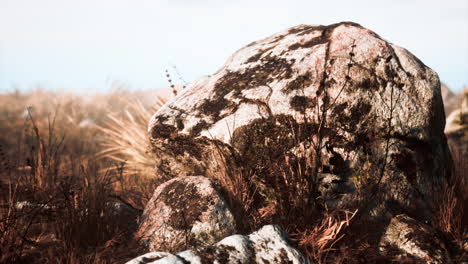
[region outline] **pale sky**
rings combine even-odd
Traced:
[[[440,79],[453,90],[460,91],[464,85],[468,85],[468,0],[354,0],[350,1],[326,0],[289,0],[285,1],[269,0],[165,0],[0,0],[0,92],[10,91],[16,88],[27,90],[38,86],[50,89],[60,89],[79,92],[107,91],[117,82],[133,89],[159,88],[168,86],[164,70],[175,65],[185,80],[192,81],[215,72],[233,52],[247,44],[298,24],[330,24],[342,21],[354,21],[374,31],[387,40],[409,50],[439,74]]]

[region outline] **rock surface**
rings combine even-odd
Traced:
[[[382,237],[380,244],[384,248],[395,248],[401,251],[400,257],[411,257],[422,263],[453,263],[450,259],[449,254],[443,242],[434,229],[427,225],[421,223],[405,215],[401,214],[392,219],[386,231]]]
[[[463,100],[460,108],[456,109],[448,116],[445,129],[445,132],[448,138],[451,148],[458,153],[462,155],[465,159],[468,158],[468,87],[464,89],[463,96]]]
[[[445,116],[447,117],[456,109],[460,108],[461,105],[463,100],[463,93],[460,94],[452,92],[445,84],[441,83],[441,93],[444,105]]]
[[[160,252],[152,252],[136,258],[126,263],[129,264],[141,264],[145,263],[162,264],[184,264],[189,263],[193,264],[210,263],[219,263],[217,264],[230,263],[246,264],[255,263],[263,264],[276,263],[290,263],[294,264],[305,263],[312,263],[296,249],[290,246],[287,241],[286,234],[282,231],[280,227],[273,225],[268,225],[253,233],[247,236],[239,235],[235,235],[229,236],[212,246],[199,248],[185,251],[175,254]]]
[[[142,244],[151,251],[165,250],[176,251],[187,249],[189,247],[214,244],[225,237],[233,234],[237,231],[234,219],[224,200],[208,179],[202,176],[186,176],[175,178],[159,186],[155,191],[151,199],[148,203],[143,213],[137,235]]]
[[[438,75],[406,50],[384,40],[375,33],[355,23],[344,22],[327,26],[300,25],[251,44],[234,53],[219,71],[190,85],[175,98],[157,111],[149,123],[153,151],[157,158],[157,174],[174,177],[184,175],[204,175],[212,179],[221,172],[233,167],[249,170],[260,170],[288,153],[297,153],[296,149],[303,149],[303,154],[312,158],[315,169],[311,171],[311,178],[333,179],[334,186],[327,191],[328,183],[317,183],[322,192],[323,203],[330,207],[352,208],[357,201],[369,202],[372,214],[384,214],[388,203],[399,213],[409,210],[417,212],[424,218],[431,218],[426,201],[431,199],[435,186],[448,176],[447,162],[449,153],[444,133],[445,119]],[[324,173],[328,177],[318,177]]]

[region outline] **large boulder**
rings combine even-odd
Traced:
[[[137,235],[138,239],[145,248],[151,251],[165,250],[176,251],[185,249],[196,246],[213,244],[227,236],[234,234],[236,230],[234,218],[226,203],[222,197],[207,178],[202,176],[187,176],[175,178],[159,186],[155,191],[151,199],[148,203],[143,213]]]
[[[428,225],[419,222],[406,215],[402,214],[392,218],[392,219],[381,239],[380,243],[383,251],[396,250],[398,251],[392,253],[400,258],[411,258],[421,263],[452,263],[447,250],[442,239],[434,229]]]
[[[202,247],[174,254],[163,252],[151,252],[129,261],[127,264],[141,264],[145,263],[158,264],[180,264],[189,263],[193,264],[210,263],[219,263],[217,264],[230,263],[246,264],[255,263],[263,264],[276,263],[283,263],[302,264],[311,263],[306,257],[288,243],[287,236],[280,227],[272,225],[268,225],[263,227],[258,231],[246,236],[240,235],[229,236],[212,246]]]
[[[213,179],[234,167],[256,172],[261,177],[262,169],[290,154],[309,157],[312,168],[307,176],[315,180],[321,202],[328,207],[351,208],[363,202],[373,215],[383,215],[390,203],[393,214],[409,211],[424,218],[431,218],[427,201],[432,198],[434,187],[448,176],[449,153],[444,133],[445,119],[438,75],[406,50],[384,40],[375,33],[355,23],[344,22],[327,26],[300,25],[250,44],[233,54],[222,68],[212,75],[191,84],[174,99],[158,110],[149,123],[152,147],[157,159],[157,174],[173,176],[200,174]]]

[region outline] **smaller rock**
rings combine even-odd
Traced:
[[[327,205],[327,207],[333,208],[337,207],[343,195],[354,191],[353,185],[348,182],[339,175],[334,174],[330,173],[318,173],[318,190],[320,194],[319,198]]]
[[[169,253],[161,252],[152,252],[145,254],[127,262],[126,264],[139,264],[156,263],[160,263],[160,264],[164,263],[181,264],[185,264],[186,262],[181,258],[175,255]]]
[[[461,104],[461,107],[451,112],[446,121],[445,133],[448,139],[449,144],[452,150],[458,152],[465,157],[468,157],[468,86],[464,91],[463,96],[463,100]]]
[[[454,93],[443,83],[441,83],[441,93],[443,101],[445,113],[446,117],[447,117],[455,110],[459,108],[463,100],[463,93]]]
[[[401,214],[391,219],[390,223],[380,241],[381,250],[384,251],[388,249],[397,249],[402,253],[398,257],[410,257],[415,258],[423,263],[452,263],[450,259],[449,254],[443,242],[434,229],[427,225],[423,224],[408,216],[403,214]]]
[[[445,133],[449,133],[458,130],[465,129],[465,131],[468,127],[468,86],[464,91],[463,95],[463,99],[461,102],[460,107],[454,110],[447,118],[445,130]]]
[[[126,264],[141,264],[145,263],[158,264],[170,264],[189,263],[193,264],[210,263],[215,263],[219,264],[228,263],[236,263],[240,264],[255,263],[263,264],[278,263],[306,264],[311,262],[296,249],[289,245],[287,241],[287,236],[279,226],[273,225],[268,225],[263,227],[259,230],[247,236],[241,235],[233,235],[225,238],[213,246],[203,247],[197,249],[184,251],[176,254],[157,252],[148,253],[130,261]]]
[[[177,251],[198,246],[214,244],[223,238],[236,232],[236,226],[234,218],[226,203],[219,193],[214,187],[207,177],[200,176],[186,176],[173,179],[159,186],[155,191],[152,198],[148,203],[143,213],[142,218],[137,235],[138,239],[151,251]]]
[[[309,263],[309,261],[296,249],[290,246],[287,241],[286,234],[279,226],[273,225],[266,225],[258,231],[251,234],[248,237],[252,244],[255,258],[255,263]],[[223,240],[218,244],[223,244]]]

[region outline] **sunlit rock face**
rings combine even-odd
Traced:
[[[375,33],[355,23],[345,22],[326,26],[300,25],[250,44],[234,53],[216,73],[196,81],[185,89],[175,98],[155,113],[149,124],[153,151],[157,158],[157,174],[172,177],[187,175],[204,175],[210,178],[235,168],[259,171],[288,154],[307,157],[312,168],[309,176],[316,180],[317,191],[314,199],[328,207],[351,208],[364,203],[373,215],[382,215],[389,211],[393,214],[408,210],[424,218],[431,217],[426,203],[431,200],[435,186],[448,176],[447,162],[449,154],[444,133],[445,120],[439,80],[437,74],[406,50],[386,41]]]

